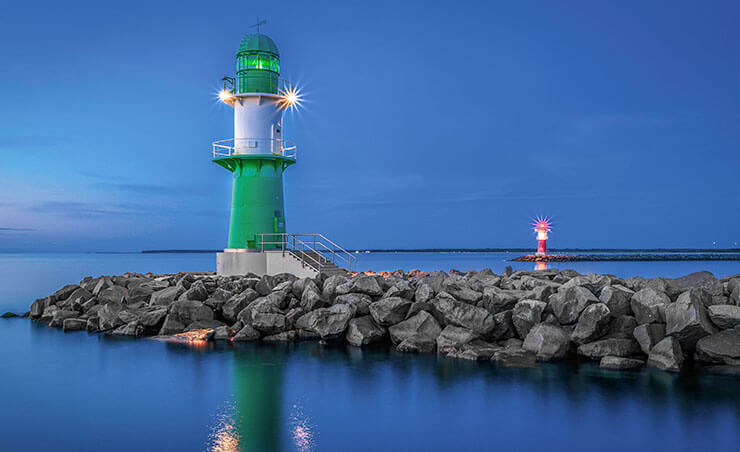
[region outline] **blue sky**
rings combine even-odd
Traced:
[[[298,144],[299,162],[285,173],[286,216],[289,232],[320,232],[349,247],[508,247],[535,246],[529,219],[541,213],[555,218],[550,247],[712,247],[731,247],[740,240],[740,87],[740,6],[735,2],[545,2],[323,2],[115,2],[14,2],[4,5],[0,24],[0,251],[133,251],[156,248],[223,248],[227,241],[231,175],[210,161],[210,142],[232,136],[233,111],[215,98],[222,75],[234,75],[234,51],[258,16],[269,20],[263,29],[280,47],[283,77],[301,84],[306,95],[305,109],[287,118],[285,133]]]

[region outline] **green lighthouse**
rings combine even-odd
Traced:
[[[286,168],[296,162],[295,145],[283,139],[283,112],[296,100],[288,84],[281,85],[279,51],[274,41],[264,34],[256,33],[244,36],[236,55],[236,78],[225,78],[226,84],[220,98],[234,108],[234,138],[215,142],[213,146],[213,161],[231,172],[233,177],[232,203],[227,251],[240,251],[261,250],[279,247],[275,238],[285,231],[284,198],[282,177]]]
[[[286,227],[283,176],[286,169],[296,162],[296,145],[284,139],[283,112],[300,104],[298,90],[280,78],[280,53],[274,40],[258,31],[244,37],[236,53],[236,74],[234,78],[224,77],[224,88],[219,98],[234,109],[234,138],[213,142],[212,155],[214,162],[231,172],[233,178],[232,199],[227,249],[217,255],[217,273],[221,275],[268,274],[291,273],[299,277],[313,277],[320,273],[333,274],[346,274],[343,264],[350,268],[356,258],[338,245],[320,234],[286,234]]]

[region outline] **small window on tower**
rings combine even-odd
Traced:
[[[258,64],[258,59],[256,55],[252,55],[248,56],[248,68],[250,69],[257,68]]]

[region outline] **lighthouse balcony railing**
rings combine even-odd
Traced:
[[[307,265],[320,273],[323,267],[330,263],[336,266],[344,267],[350,271],[358,259],[352,254],[321,234],[304,234],[271,233],[257,235],[259,245],[262,252],[290,252],[300,259],[303,265]]]
[[[247,78],[241,74],[237,73],[236,77],[232,77],[224,76],[222,79],[223,83],[223,91],[233,95],[252,93],[247,88]],[[270,84],[269,89],[265,90],[270,93],[274,92],[278,94],[282,94],[294,90],[295,85],[290,81],[280,78],[276,79],[266,78]],[[246,74],[245,70],[242,74]]]
[[[233,138],[213,142],[212,147],[212,154],[214,159],[234,156],[239,155],[275,155],[295,160],[297,146],[292,142],[284,139],[256,138]]]

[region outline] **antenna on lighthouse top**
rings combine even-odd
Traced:
[[[266,20],[260,20],[258,16],[258,21],[257,23],[250,26],[251,27],[256,27],[257,29],[257,33],[259,33],[259,29],[261,25],[265,25],[267,23]]]

